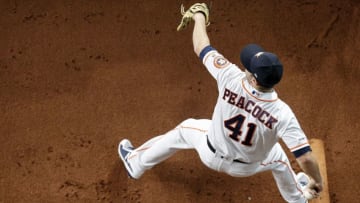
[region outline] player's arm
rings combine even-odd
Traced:
[[[205,16],[201,13],[195,13],[193,16],[194,23],[193,36],[193,38],[192,36],[194,50],[198,57],[200,54],[204,48],[210,45],[210,41],[208,37],[206,29]]]
[[[231,68],[233,69],[224,71],[228,67],[232,64],[225,58],[214,48],[210,45],[210,41],[206,29],[206,23],[204,15],[201,13],[195,13],[192,17],[195,23],[194,24],[193,35],[192,37],[194,50],[197,55],[203,63],[209,72],[218,82],[221,87],[223,79],[230,75],[234,76],[241,70],[237,68]]]
[[[313,156],[311,151],[309,151],[296,158],[297,161],[302,170],[314,180],[314,181],[309,183],[309,188],[314,190],[318,193],[322,191],[323,189],[323,185],[321,176],[318,163],[314,156]]]
[[[290,109],[286,108],[289,111],[282,112],[287,114],[290,118],[285,125],[286,126],[284,131],[282,134],[282,139],[289,149],[293,154],[302,170],[309,176],[310,176],[312,180],[309,184],[309,188],[313,190],[317,194],[323,190],[322,178],[320,173],[319,166],[316,159],[312,154],[312,150],[310,144],[309,146],[308,140],[306,136],[302,130],[296,118],[293,113]]]

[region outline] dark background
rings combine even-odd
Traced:
[[[212,171],[203,165],[194,151],[183,151],[148,172],[138,181],[129,180],[117,154],[118,141],[128,137],[136,147],[152,137],[166,132],[187,118],[211,118],[217,95],[216,84],[193,52],[191,39],[192,27],[177,33],[176,28],[181,19],[180,4],[184,3],[187,8],[196,1],[163,0],[101,1],[90,0],[36,1],[0,0],[0,11],[0,202],[283,202],[270,172],[247,178],[235,178]],[[266,49],[279,55],[285,67],[284,78],[277,88],[280,97],[291,106],[309,139],[318,138],[325,142],[329,187],[331,202],[358,202],[360,198],[358,175],[359,161],[359,86],[360,20],[359,1],[351,0],[265,0],[261,1],[233,0],[223,1],[213,0],[210,19],[212,23],[208,29],[212,45],[234,63],[239,64],[239,51],[248,43],[258,43]],[[295,169],[298,169],[293,156],[289,155]]]

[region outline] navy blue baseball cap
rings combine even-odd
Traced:
[[[260,85],[267,88],[271,88],[281,80],[283,72],[283,66],[278,58],[274,53],[266,52],[263,48],[256,44],[249,44],[242,49],[240,56],[241,62],[248,71],[253,74],[257,81]]]

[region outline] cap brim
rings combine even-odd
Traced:
[[[241,52],[240,57],[241,62],[246,69],[250,72],[252,73],[251,66],[251,61],[252,57],[258,53],[259,52],[264,52],[264,49],[260,46],[256,44],[249,44],[243,48]]]

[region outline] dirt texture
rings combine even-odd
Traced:
[[[189,150],[180,152],[148,172],[139,181],[129,180],[117,153],[117,145],[122,138],[129,138],[136,147],[154,136],[165,133],[187,118],[211,118],[217,95],[216,84],[193,51],[191,39],[192,27],[181,32],[175,31],[180,19],[180,4],[187,6],[197,2],[186,0],[127,0],[96,1],[92,0],[32,0],[1,0],[0,10],[0,202],[252,202],[256,203],[283,202],[270,172],[259,174],[246,178],[235,178],[210,170],[202,164],[195,151]],[[360,187],[358,175],[360,165],[359,150],[360,87],[360,9],[358,0],[255,0],[212,0],[211,24],[208,28],[211,44],[233,62],[239,65],[239,53],[242,47],[249,43],[257,43],[278,55],[284,64],[284,78],[277,87],[278,95],[292,108],[309,139],[316,138],[322,139],[325,144],[331,202],[356,203],[360,198]],[[292,154],[288,154],[295,170],[299,169]]]

